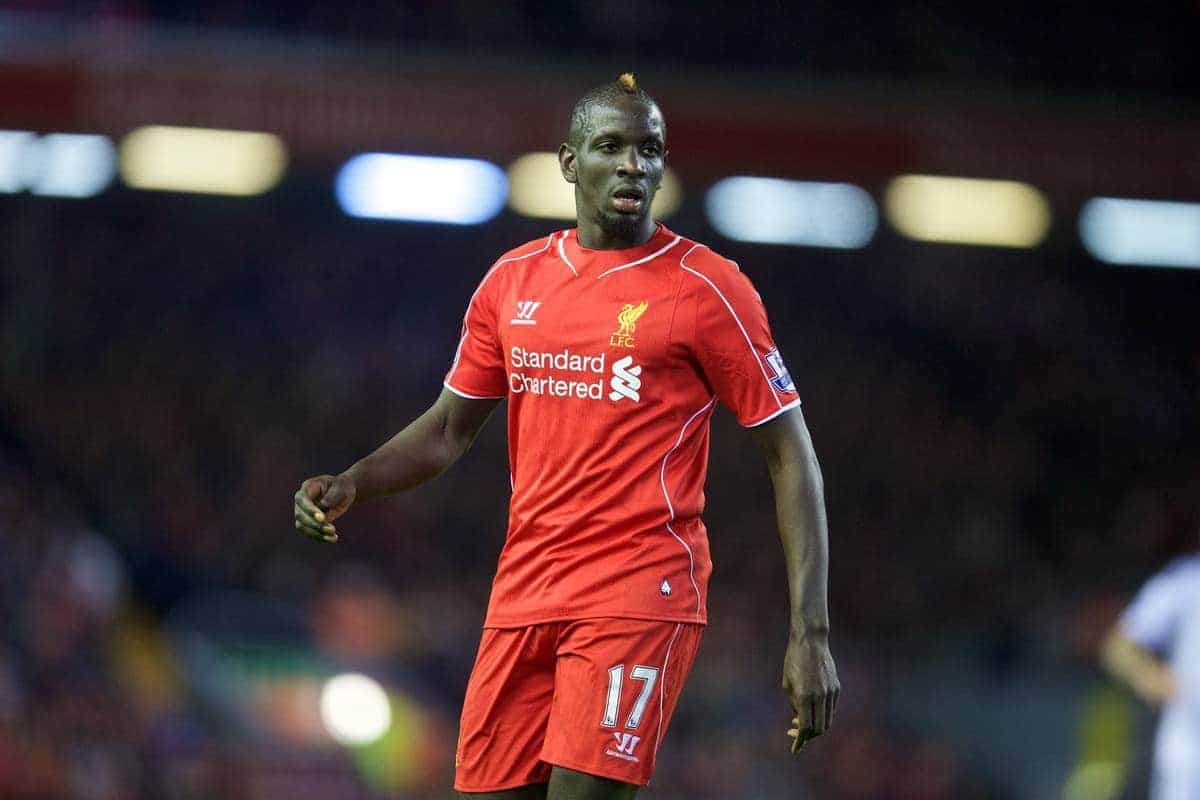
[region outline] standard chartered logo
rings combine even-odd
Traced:
[[[609,399],[613,401],[628,399],[636,403],[640,401],[642,366],[633,364],[633,356],[626,356],[608,365],[606,353],[594,355],[575,353],[568,349],[549,352],[529,350],[519,346],[513,346],[510,351],[509,389],[511,393],[597,400],[604,400],[605,374],[611,370]]]
[[[612,363],[613,374],[610,383],[612,391],[608,394],[611,401],[618,401],[623,398],[627,398],[635,402],[640,402],[639,390],[642,384],[640,377],[642,366],[631,366],[633,362],[632,356],[626,356]]]

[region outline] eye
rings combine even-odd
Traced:
[[[661,147],[656,144],[648,144],[643,146],[642,150],[645,155],[653,157],[661,154]]]
[[[600,143],[599,148],[602,152],[609,153],[616,153],[618,149],[617,143],[610,141],[607,141]]]

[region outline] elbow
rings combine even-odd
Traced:
[[[439,472],[445,471],[470,450],[475,438],[474,431],[465,431],[452,425],[448,418],[440,421],[440,438],[443,464]]]
[[[465,451],[469,446],[469,442],[462,442],[462,437],[457,436],[448,414],[444,410],[435,406],[429,413],[429,424],[432,435],[427,438],[431,445],[430,453],[433,458],[432,470],[433,476],[439,476],[449,468]]]
[[[824,481],[820,466],[814,453],[810,448],[802,452],[796,454],[794,458],[787,460],[787,468],[792,474],[796,475],[798,480],[806,489],[809,493],[815,496],[824,496]]]
[[[773,481],[801,487],[806,494],[824,497],[824,480],[817,460],[811,453],[807,454],[796,453],[791,455],[768,457],[768,467]]]

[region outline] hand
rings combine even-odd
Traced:
[[[338,538],[333,522],[348,511],[356,498],[356,489],[353,479],[343,474],[338,476],[324,475],[306,479],[294,495],[294,508],[295,528],[308,536],[325,542],[335,542]]]
[[[840,691],[836,668],[825,635],[793,634],[788,643],[784,663],[783,685],[796,714],[787,733],[792,739],[791,752],[799,752],[808,741],[824,733],[831,725]]]
[[[1134,690],[1143,700],[1153,707],[1160,708],[1168,702],[1174,695],[1176,691],[1176,683],[1174,675],[1166,665],[1156,663],[1135,673],[1133,683]]]

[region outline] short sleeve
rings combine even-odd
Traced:
[[[444,385],[456,394],[473,399],[497,399],[507,396],[507,379],[497,327],[493,290],[495,282],[490,271],[484,278],[469,302],[453,362],[444,379]]]
[[[1123,634],[1141,647],[1163,654],[1169,654],[1188,609],[1196,602],[1198,593],[1196,584],[1200,577],[1200,569],[1183,569],[1176,566],[1168,568],[1149,580],[1138,593],[1121,617],[1120,626]]]
[[[749,279],[733,264],[722,259],[720,263],[691,265],[684,264],[683,268],[697,277],[695,355],[708,382],[721,402],[731,410],[743,426],[752,427],[763,423],[800,404],[795,386],[772,335],[763,301]]]

